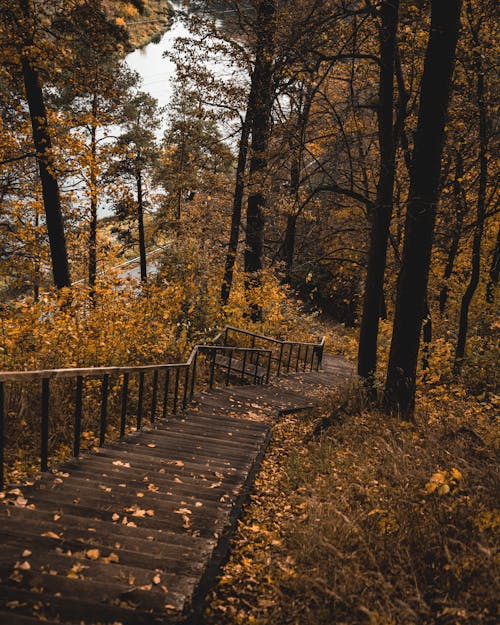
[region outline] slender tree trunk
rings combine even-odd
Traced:
[[[431,0],[431,25],[423,72],[418,120],[410,179],[410,186],[405,225],[405,235],[398,284],[395,316],[385,390],[387,410],[400,414],[404,418],[413,418],[417,363],[422,323],[424,317],[429,270],[434,231],[444,137],[460,21],[461,0]]]
[[[234,269],[239,238],[245,181],[245,172],[247,160],[252,111],[253,107],[253,85],[254,81],[252,75],[252,86],[250,92],[246,115],[242,127],[240,139],[238,156],[231,222],[230,236],[226,258],[224,274],[221,289],[221,303],[223,306],[227,304],[232,286]]]
[[[246,246],[244,259],[247,288],[259,284],[260,278],[259,274],[263,265],[264,211],[266,204],[266,183],[265,176],[267,165],[267,151],[270,132],[273,94],[274,58],[275,48],[274,39],[276,24],[276,0],[260,0],[258,10],[258,38],[254,71],[255,89],[255,98],[252,119],[252,131],[251,154],[249,171],[250,189],[247,206],[246,237]],[[254,317],[260,317],[260,309],[254,311]]]
[[[285,278],[289,285],[292,283],[292,277],[294,256],[296,235],[296,227],[298,215],[295,213],[287,214],[287,221],[283,246],[283,259],[285,263]]]
[[[497,286],[500,272],[500,227],[497,233],[497,238],[489,273],[489,280],[487,285],[486,294],[486,303],[492,304],[494,301],[495,290]]]
[[[379,323],[383,293],[389,231],[393,207],[393,193],[395,173],[395,144],[393,130],[394,90],[394,73],[399,0],[384,0],[381,5],[380,51],[381,57],[378,126],[380,153],[380,169],[376,204],[371,216],[371,227],[369,252],[358,353],[358,372],[372,390],[377,362],[377,347]]]
[[[146,249],[145,241],[144,220],[143,195],[142,178],[142,173],[140,169],[138,169],[136,175],[137,197],[137,209],[138,229],[139,239],[140,261],[140,266],[141,282],[146,282],[147,278],[147,272]]]
[[[59,189],[55,171],[55,164],[52,152],[52,144],[44,98],[37,71],[32,64],[30,59],[24,51],[21,58],[24,83],[29,110],[34,144],[42,188],[42,192],[50,247],[54,283],[57,288],[67,287],[71,286],[71,282]]]
[[[461,302],[458,333],[454,363],[454,372],[457,376],[460,373],[465,353],[468,325],[469,309],[480,279],[481,257],[481,246],[484,230],[484,224],[486,208],[486,197],[488,174],[488,163],[487,159],[488,141],[487,116],[485,97],[485,82],[484,71],[481,57],[476,48],[473,53],[475,61],[474,65],[477,78],[476,93],[479,117],[479,183],[476,210],[476,225],[474,231],[471,262],[471,272],[470,279]],[[480,41],[475,41],[477,47]]]
[[[454,265],[458,252],[465,214],[467,208],[465,196],[461,182],[464,174],[463,169],[463,160],[461,154],[457,151],[456,160],[456,165],[454,185],[453,184],[455,198],[456,216],[451,244],[448,253],[447,261],[443,275],[443,285],[440,291],[439,298],[439,306],[440,314],[444,316],[447,302],[449,289],[447,283],[453,273]]]
[[[90,185],[90,217],[88,250],[89,254],[88,279],[91,300],[94,298],[94,292],[97,270],[97,174],[96,170],[97,144],[96,140],[97,124],[97,95],[94,94],[92,105],[91,138]]]

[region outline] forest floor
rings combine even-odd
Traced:
[[[405,423],[370,409],[359,389],[351,389],[348,395],[331,394],[311,416],[288,415],[275,426],[274,437],[233,542],[230,558],[207,602],[205,625],[320,625],[364,623],[374,625],[496,623],[499,573],[498,432],[495,422],[499,397],[491,394],[479,398],[467,397],[458,386],[420,397],[415,423]]]

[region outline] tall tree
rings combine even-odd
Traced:
[[[253,80],[255,84],[255,97],[253,103],[253,113],[251,117],[251,153],[249,171],[249,192],[247,204],[246,235],[246,245],[244,259],[244,266],[248,285],[258,284],[260,271],[263,265],[263,249],[266,197],[266,175],[268,142],[271,128],[271,116],[274,93],[273,86],[277,4],[276,0],[259,0],[257,10],[257,40]],[[255,311],[258,317],[259,312]]]
[[[477,18],[469,1],[466,6],[467,23],[471,32],[472,39],[474,46],[472,51],[473,67],[476,78],[476,101],[478,117],[479,169],[479,180],[476,204],[476,223],[474,229],[472,249],[470,279],[461,301],[458,333],[454,363],[454,371],[456,375],[460,373],[465,352],[469,319],[469,309],[480,279],[481,259],[481,245],[485,226],[487,185],[488,181],[488,146],[489,142],[488,121],[488,114],[486,98],[486,79],[482,56],[481,30],[486,16],[483,12]]]
[[[37,21],[34,14],[34,9],[30,0],[17,0],[9,7],[2,7],[2,22],[12,27],[11,35],[16,43],[31,123],[33,141],[39,172],[51,255],[53,279],[57,288],[67,287],[71,285],[68,257],[56,163],[54,158],[52,137],[49,125],[47,109],[38,64],[45,61],[44,57],[47,51],[40,48],[36,39],[37,31]]]
[[[461,0],[431,0],[431,22],[422,78],[417,129],[415,138],[410,179],[410,186],[405,223],[405,233],[401,268],[399,272],[395,316],[385,390],[386,409],[411,419],[414,411],[416,372],[421,330],[425,312],[427,289],[434,230],[444,136],[460,22]]]
[[[375,206],[370,215],[371,225],[369,252],[363,304],[363,313],[360,331],[358,358],[358,373],[369,385],[372,389],[377,362],[377,346],[379,322],[384,289],[384,281],[389,231],[393,207],[393,196],[395,172],[395,146],[393,128],[394,94],[394,76],[399,0],[382,0],[380,11],[380,64],[378,114],[378,132],[380,155],[380,167]]]

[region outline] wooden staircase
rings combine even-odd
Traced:
[[[56,623],[135,624],[196,622],[204,595],[226,553],[230,536],[271,436],[272,421],[281,412],[311,408],[317,391],[343,384],[352,376],[352,367],[343,359],[326,356],[321,371],[290,372],[266,385],[208,388],[198,393],[182,414],[154,419],[151,424],[110,443],[72,459],[28,484],[9,487],[3,492],[0,509],[0,625],[43,622]]]

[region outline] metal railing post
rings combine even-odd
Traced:
[[[280,348],[279,358],[278,363],[277,373],[277,377],[279,377],[281,372],[282,359],[283,357],[284,343],[281,343]]]
[[[155,369],[153,375],[153,381],[152,400],[151,405],[150,422],[153,423],[155,422],[156,412],[157,401],[158,383],[158,379],[159,373],[158,369]]]
[[[260,351],[258,351],[256,357],[256,361],[254,365],[255,369],[254,370],[254,376],[253,383],[257,385],[258,369],[260,357]]]
[[[144,389],[144,373],[142,370],[139,375],[138,403],[137,410],[137,415],[136,430],[140,430],[142,426],[143,401]]]
[[[287,373],[289,373],[290,369],[292,355],[293,349],[293,344],[291,343],[289,343],[289,350],[287,362]]]
[[[231,370],[232,361],[233,357],[233,350],[229,350],[228,363],[226,376],[225,385],[229,386]]]
[[[173,403],[173,407],[172,411],[173,415],[177,414],[178,397],[179,389],[179,381],[180,371],[178,367],[176,367],[175,380],[174,392]]]
[[[82,405],[83,383],[83,376],[77,376],[76,383],[75,403],[74,426],[73,455],[75,458],[79,456],[80,450],[81,424],[82,414]]]
[[[182,406],[183,410],[185,410],[187,406],[187,396],[188,392],[189,376],[189,365],[188,365],[186,366],[185,367],[185,371],[183,387],[183,393]]]
[[[213,387],[215,366],[216,350],[212,348],[210,358],[210,369],[209,388],[212,389]]]
[[[191,383],[190,394],[190,401],[192,401],[195,390],[197,361],[198,352],[196,351],[194,355],[193,364]]]
[[[122,438],[125,434],[126,428],[126,424],[128,392],[128,388],[129,374],[126,372],[123,377],[122,394],[121,410],[120,425],[120,437]]]
[[[100,447],[104,446],[107,423],[107,411],[109,380],[109,375],[106,373],[103,377],[101,387],[101,403],[100,422],[100,426],[99,445]]]
[[[241,377],[241,382],[244,382],[244,378],[246,371],[247,353],[248,353],[246,350],[244,351],[242,368]]]
[[[170,378],[170,369],[167,368],[165,373],[164,390],[163,399],[162,414],[162,418],[166,420],[168,408],[168,398]]]

